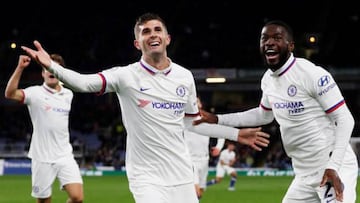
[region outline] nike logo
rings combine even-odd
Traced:
[[[151,89],[149,88],[142,88],[141,86],[140,91],[145,91]]]

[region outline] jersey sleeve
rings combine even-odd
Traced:
[[[191,76],[191,82],[189,86],[189,94],[187,104],[185,110],[185,115],[188,116],[197,116],[199,115],[199,111],[197,103],[197,95],[195,81],[192,74],[190,74]]]
[[[318,71],[314,72],[314,74],[309,75],[308,79],[309,79],[306,85],[308,86],[311,92],[309,93],[314,96],[313,97],[317,99],[317,100],[323,108],[326,113],[330,113],[345,103],[344,98],[336,82],[330,73],[324,69],[319,69]]]
[[[32,94],[33,96],[35,89],[33,85],[32,87],[28,87],[22,90],[23,95],[24,97],[22,103],[27,105],[31,104],[32,100]]]

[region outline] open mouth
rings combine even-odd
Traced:
[[[269,59],[274,59],[278,56],[278,52],[277,52],[273,50],[266,50],[265,54],[268,60]]]

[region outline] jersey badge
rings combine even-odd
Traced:
[[[295,85],[290,85],[288,88],[287,92],[290,97],[292,97],[296,95],[297,91],[297,89]]]

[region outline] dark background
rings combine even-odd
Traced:
[[[355,5],[355,1],[321,1],[299,0],[259,1],[120,1],[111,3],[104,1],[69,2],[57,1],[39,3],[35,2],[9,2],[8,6],[2,5],[0,15],[1,22],[0,42],[1,72],[5,71],[6,77],[12,71],[16,61],[12,56],[14,51],[8,50],[8,44],[14,41],[22,45],[32,46],[32,41],[37,38],[49,52],[57,52],[63,55],[68,65],[86,71],[96,71],[113,65],[126,64],[139,59],[139,53],[133,46],[133,28],[136,17],[145,12],[155,12],[160,14],[167,23],[169,31],[172,37],[172,42],[169,48],[169,56],[175,61],[191,69],[214,67],[219,68],[226,67],[248,69],[261,66],[258,51],[258,41],[261,27],[266,20],[273,19],[280,19],[286,21],[294,30],[296,37],[296,49],[299,54],[303,55],[303,49],[307,47],[306,38],[308,34],[316,34],[319,38],[317,45],[318,53],[311,56],[314,61],[327,66],[346,67],[358,67],[360,54],[359,30],[360,26],[359,17],[359,6]]]

